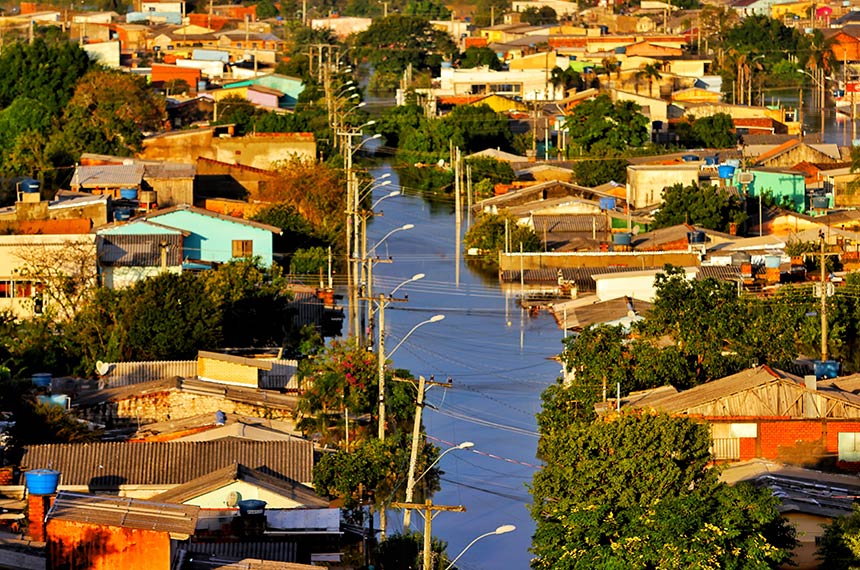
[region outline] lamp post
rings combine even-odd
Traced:
[[[463,555],[467,551],[477,542],[482,539],[489,536],[509,533],[515,531],[517,527],[511,524],[500,526],[493,531],[481,535],[472,540],[449,564],[444,570],[451,570],[454,566],[454,565]],[[425,565],[425,570],[429,570],[429,567]]]
[[[363,136],[363,129],[368,126],[374,125],[375,121],[371,120],[353,129],[346,131],[339,131],[335,134],[344,136],[346,143],[344,149],[345,169],[347,174],[346,243],[347,276],[349,299],[349,314],[350,330],[354,335],[358,332],[357,290],[356,283],[358,279],[358,268],[356,255],[358,247],[357,240],[358,227],[357,222],[358,196],[359,192],[357,178],[353,170],[353,158],[355,153],[370,140],[378,139],[382,136],[378,134],[362,139],[357,145],[353,145],[353,136]],[[353,234],[355,235],[356,244],[353,248]]]
[[[384,318],[385,296],[381,294],[379,300],[380,322],[378,340],[378,373],[379,395],[379,413],[378,434],[379,440],[384,440],[385,436],[385,364],[386,356],[384,344]],[[393,355],[404,342],[419,328],[427,324],[438,322],[444,319],[446,315],[438,314],[430,318],[415,325],[388,354],[389,357]]]
[[[446,450],[441,454],[416,478],[414,475],[417,459],[418,439],[421,421],[420,412],[423,406],[423,386],[419,386],[417,410],[414,422],[413,431],[413,438],[407,482],[405,502],[412,503],[415,484],[423,478],[435,465],[439,463],[444,456],[453,451],[467,449],[474,447],[474,443],[470,441],[465,441],[456,446],[450,448]],[[411,523],[411,510],[407,508],[404,513],[404,528],[408,529]]]
[[[824,115],[825,111],[826,93],[826,79],[823,69],[817,69],[815,75],[803,69],[798,68],[797,72],[805,75],[811,78],[816,86],[820,105],[821,125],[821,142],[824,142],[825,117]],[[799,106],[801,106],[803,102],[799,100]],[[801,124],[801,129],[803,128]]]

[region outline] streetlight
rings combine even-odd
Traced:
[[[384,345],[384,318],[385,296],[381,294],[379,300],[380,324],[378,338],[378,372],[379,394],[379,413],[378,436],[380,440],[384,440],[385,434],[385,365],[386,355]],[[388,355],[389,357],[419,328],[424,325],[441,321],[446,317],[442,314],[438,314],[424,321],[418,323],[408,332]]]
[[[372,249],[367,252],[366,243],[366,223],[367,217],[362,214],[361,219],[362,244],[361,242],[362,255],[360,261],[361,265],[360,269],[362,282],[360,286],[364,289],[362,297],[366,299],[372,299],[372,279],[373,261],[370,257],[381,244],[389,237],[397,232],[410,230],[414,228],[414,224],[406,224],[392,230],[376,243]],[[367,316],[369,324],[373,313],[367,304],[364,312]],[[360,338],[364,339],[364,323],[362,323],[362,334]],[[357,277],[360,267],[356,266]],[[382,199],[395,195],[393,193]]]
[[[823,141],[825,122],[824,112],[826,99],[825,98],[826,85],[825,80],[827,79],[824,75],[824,69],[819,69],[815,71],[820,72],[820,77],[809,72],[803,69],[798,68],[796,71],[811,78],[817,88],[818,94],[820,101],[821,128],[820,133]],[[802,88],[799,103],[799,107],[802,106]],[[800,127],[802,133],[803,127],[801,123]]]
[[[457,445],[446,450],[441,454],[416,478],[414,475],[415,466],[417,459],[417,433],[420,427],[420,417],[416,416],[415,427],[410,462],[407,481],[405,503],[411,503],[413,499],[414,486],[419,481],[447,454],[453,451],[467,449],[474,447],[474,443],[470,441],[465,441]],[[404,513],[404,528],[408,529],[411,522],[411,510],[407,508]]]
[[[515,531],[516,527],[513,525],[510,524],[506,525],[500,526],[493,531],[481,535],[476,538],[463,549],[449,564],[444,570],[451,570],[454,566],[454,565],[466,551],[478,541],[488,536],[506,534]],[[425,570],[429,570],[426,567]]]

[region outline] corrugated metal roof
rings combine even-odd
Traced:
[[[182,236],[178,234],[125,235],[121,234],[100,234],[97,239],[98,254],[99,262],[103,265],[109,266],[138,267],[157,267],[161,265],[162,243],[167,244],[166,265],[172,267],[181,266],[183,257],[182,252]]]
[[[260,487],[278,495],[289,498],[308,508],[321,507],[327,507],[330,502],[315,493],[313,489],[294,480],[277,478],[258,470],[249,468],[237,462],[224,468],[195,479],[155,496],[152,500],[174,503],[182,503],[216,490],[236,481],[243,481],[250,485]]]
[[[195,551],[193,559],[187,562],[183,568],[187,567],[188,570],[319,570],[319,566],[288,562],[247,558],[233,558],[207,554],[201,554]]]
[[[634,271],[641,271],[643,267],[577,267],[573,268],[558,268],[525,269],[524,274],[524,283],[529,284],[558,284],[559,271],[563,280],[573,281],[581,292],[596,291],[596,285],[592,276],[596,274],[605,274],[624,273]],[[505,270],[500,272],[500,278],[502,282],[515,283],[520,281],[520,272],[516,270]],[[643,269],[661,269],[656,267],[646,267]]]
[[[281,562],[294,562],[296,558],[297,547],[295,542],[279,541],[263,541],[257,542],[244,541],[240,542],[197,542],[189,545],[188,550],[192,553],[204,553],[237,559],[250,558]]]
[[[123,164],[121,165],[77,165],[70,184],[74,188],[117,187],[136,187],[141,184],[145,167],[141,164]]]
[[[99,496],[61,491],[54,501],[46,517],[46,521],[59,520],[170,533],[192,535],[195,529],[200,508],[196,506],[166,503],[145,500],[107,496]]]
[[[582,214],[573,214],[569,215],[533,215],[533,221],[535,232],[539,235],[543,235],[544,232],[549,233],[563,232],[568,233],[586,233],[611,231],[611,225],[609,217],[604,215]]]
[[[76,444],[46,444],[25,447],[21,465],[22,469],[50,468],[61,472],[61,485],[88,485],[92,489],[115,489],[121,485],[179,485],[237,462],[279,477],[304,482],[312,481],[313,455],[312,442],[300,439],[284,441],[256,441],[228,438],[207,442],[107,442]]]

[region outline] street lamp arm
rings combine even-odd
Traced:
[[[430,464],[413,482],[414,484],[421,480],[435,465],[439,463],[442,458],[449,453],[453,451],[464,449],[468,449],[474,446],[474,443],[470,441],[465,441],[458,445],[447,449],[441,454],[437,457],[435,461]]]
[[[514,525],[504,525],[499,527],[494,531],[480,535],[467,545],[449,564],[444,570],[451,570],[455,564],[463,555],[467,551],[477,542],[482,539],[489,536],[508,533],[517,529]]]
[[[414,224],[406,224],[390,231],[375,245],[371,249],[366,252],[366,257],[371,256],[380,245],[389,237],[395,233],[412,229],[414,228]]]
[[[389,359],[397,350],[409,337],[413,333],[419,328],[423,325],[440,321],[444,319],[445,315],[439,314],[430,318],[415,325],[398,343],[392,350],[387,353]]]

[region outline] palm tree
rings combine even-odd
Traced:
[[[649,88],[649,97],[653,97],[652,89],[654,80],[658,81],[662,79],[662,76],[659,69],[658,64],[646,64],[642,67],[641,72],[643,77],[647,79]]]

